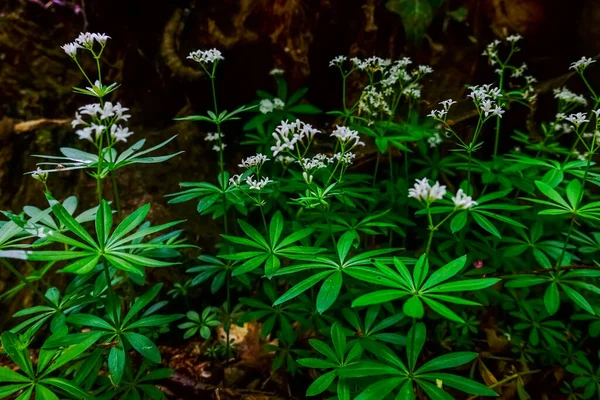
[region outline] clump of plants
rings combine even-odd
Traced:
[[[600,202],[594,200],[600,179],[593,159],[598,150],[600,99],[585,76],[593,60],[585,57],[571,65],[590,92],[581,96],[564,87],[555,89],[556,118],[538,123],[534,132],[510,131],[501,121],[515,108],[533,109],[536,104],[535,78],[527,74],[527,65],[516,65],[521,37],[516,34],[490,44],[483,53],[499,77],[496,82],[468,87],[461,105],[476,110],[473,125],[455,124],[452,117],[458,99],[446,99],[427,115],[420,100],[423,80],[436,78],[429,65],[414,66],[409,57],[395,60],[336,57],[329,64],[341,74],[341,109],[326,112],[332,128],[317,126],[321,110],[305,101],[306,87],[289,95],[283,70],[273,70],[277,93],[258,92],[256,103],[225,111],[216,102],[218,67],[225,60],[220,50],[198,50],[189,55],[211,81],[213,109],[181,119],[201,123],[209,133],[203,138],[217,154],[216,177],[208,182],[181,182],[182,190],[169,196],[170,204],[195,201],[198,213],[221,221],[221,242],[190,263],[186,249],[203,243],[184,244],[181,230],[169,231],[180,222],[155,226],[146,221],[149,204],[125,216],[121,213],[116,173],[131,164],[164,162],[176,155],[146,156],[172,140],[144,150],[144,139],[125,149],[132,133],[125,126],[127,108],[103,100],[119,86],[103,84],[99,62],[108,36],[83,33],[74,43],[64,46],[91,86],[74,91],[94,98],[94,103],[80,108],[73,123],[83,149],[61,148],[62,156],[47,156],[32,176],[40,181],[49,206],[46,210],[26,206],[21,214],[7,213],[0,230],[0,262],[22,281],[8,296],[28,287],[39,295],[40,305],[17,312],[18,324],[1,335],[3,349],[20,370],[0,368],[0,395],[24,398],[160,398],[164,395],[152,384],[172,373],[163,367],[155,340],[179,319],[178,336],[215,343],[216,328],[225,330],[224,342],[207,348],[205,356],[227,365],[236,355],[235,341],[229,336],[233,326],[260,322],[261,336],[270,340],[264,351],[271,354],[273,373],[314,378],[302,395],[344,399],[437,399],[491,397],[513,393],[525,400],[540,393],[540,387],[554,387],[570,400],[600,396],[596,338],[600,333],[598,276]],[[190,307],[186,314],[160,314],[167,302],[155,302],[162,285],[145,288],[147,267],[177,268],[186,261],[190,280],[177,283],[168,292],[174,298],[199,294],[204,307]],[[97,183],[98,205],[78,214],[76,198],[53,199],[51,173],[84,168]],[[234,135],[231,122],[244,118],[244,141],[256,154],[232,161],[227,145]],[[39,290],[42,276],[58,271],[74,275],[67,288]],[[356,102],[347,93],[348,78],[358,76],[366,83]],[[78,61],[83,53],[97,61],[97,77],[91,80]],[[34,343],[40,350],[37,365],[32,364],[27,348]],[[18,262],[37,265],[27,277],[20,275]]]

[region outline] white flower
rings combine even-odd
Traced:
[[[583,106],[587,105],[587,101],[583,95],[578,95],[574,93],[565,87],[560,87],[562,88],[557,88],[553,90],[554,97],[558,99],[567,103],[575,103],[579,104]]]
[[[110,39],[110,36],[105,35],[107,34],[96,33],[94,34],[92,34],[95,40],[99,43],[103,45],[106,43],[107,39]]]
[[[337,127],[330,136],[335,137],[342,143],[347,144],[353,141],[355,142],[351,144],[351,146],[348,150],[358,145],[364,146],[365,144],[361,142],[357,131],[352,130],[346,127],[337,126]]]
[[[295,161],[296,161],[293,157],[281,155],[278,155],[275,159],[275,161],[283,164],[286,165],[293,163]]]
[[[597,110],[593,110],[590,112],[594,113],[597,119],[600,117],[600,109],[595,109]]]
[[[513,149],[514,152],[519,153],[521,152],[521,147],[519,146],[515,146]]]
[[[303,170],[308,171],[312,171],[326,167],[326,165],[320,157],[314,156],[316,157],[310,158],[303,158],[298,161],[297,161],[301,166]]]
[[[596,62],[597,61],[591,58],[582,57],[581,59],[571,64],[570,68],[568,69],[573,69],[580,73],[584,71],[591,64]]]
[[[258,153],[256,155],[249,157],[244,160],[242,160],[238,167],[246,168],[250,168],[254,167],[261,166],[267,161],[270,160],[265,155]]]
[[[79,110],[80,113],[89,115],[93,117],[101,110],[100,104],[96,103],[97,104],[90,104],[80,107]]]
[[[46,182],[48,177],[48,173],[44,171],[40,168],[38,167],[36,171],[33,172],[31,176],[35,179],[42,182]]]
[[[75,114],[75,119],[71,121],[72,128],[74,128],[80,125],[86,125],[87,123],[82,119],[80,114],[77,111]]]
[[[219,50],[214,48],[209,50],[197,50],[190,53],[187,58],[195,61],[202,64],[211,64],[219,61],[220,60],[224,60],[224,58]]]
[[[263,189],[268,183],[274,182],[267,177],[264,177],[259,180],[254,178],[252,174],[251,176],[247,177],[246,182],[249,186],[250,191],[251,190],[255,190],[259,191]]]
[[[274,76],[275,75],[282,75],[284,74],[284,70],[279,68],[273,68],[269,73],[269,74]]]
[[[311,184],[313,180],[313,175],[308,175],[307,171],[302,173],[303,178],[307,184]]]
[[[447,114],[447,110],[432,110],[427,116],[431,117],[437,120],[440,120],[445,121],[445,118]]]
[[[92,123],[90,126],[90,127],[94,132],[96,139],[99,137],[106,128],[106,126],[102,125],[97,125],[99,124]],[[114,125],[113,126],[114,128]]]
[[[219,152],[223,151],[226,146],[227,148],[227,145],[223,143],[222,142],[220,147],[218,144],[213,145],[212,150],[218,152]]]
[[[421,180],[416,180],[414,187],[409,189],[409,193],[408,197],[414,198],[420,201],[424,201],[430,203],[436,200],[442,199],[446,192],[446,186],[441,186],[437,180],[433,187],[429,183],[428,178],[424,178]]]
[[[436,132],[435,134],[428,138],[427,142],[428,142],[430,148],[434,148],[436,147],[443,142],[443,139],[440,134]]]
[[[589,122],[588,118],[587,120],[587,115],[588,114],[579,112],[574,114],[570,114],[569,116],[565,117],[565,120],[572,123],[577,129],[581,124]]]
[[[220,140],[219,139],[219,138],[223,138],[225,134],[221,133],[207,133],[205,139],[205,141],[210,141],[208,142]]]
[[[92,136],[93,130],[91,127],[85,127],[85,128],[78,130],[75,132],[79,137],[80,139],[84,139],[89,140],[93,142],[94,140]]]
[[[389,115],[393,114],[392,113],[388,103],[385,98],[385,94],[377,89],[374,85],[369,85],[364,88],[362,96],[360,98],[358,105],[360,112],[375,117],[382,113]]]
[[[127,127],[122,127],[118,125],[112,125],[111,128],[110,134],[112,138],[116,141],[120,141],[127,142],[127,138],[132,135],[133,135],[133,132],[129,131]]]
[[[104,119],[115,116],[115,110],[113,104],[110,102],[106,102],[103,108],[99,110],[99,115],[100,119]]]
[[[354,65],[354,66],[360,70],[365,70],[370,67],[370,62],[367,60],[362,60],[356,57],[355,57],[351,59],[351,60]]]
[[[285,103],[280,99],[279,98],[275,98],[273,101],[273,105],[275,109],[280,109],[280,110],[284,108],[285,107]]]
[[[524,73],[527,68],[527,66],[524,62],[521,67],[517,68],[515,68],[512,72],[511,77],[515,78],[523,76]]]
[[[530,85],[531,85],[537,82],[537,80],[536,78],[532,76],[526,75],[524,78],[527,84]]]
[[[347,59],[347,57],[342,55],[338,55],[340,56],[337,56],[330,61],[329,66],[338,66],[344,63]]]
[[[234,186],[239,186],[241,182],[241,176],[237,174],[234,174],[229,180],[230,183]]]
[[[118,120],[122,120],[127,121],[130,117],[130,115],[124,113],[130,109],[123,107],[120,103],[116,103],[113,107],[113,111],[117,117]]]
[[[84,33],[80,33],[78,37],[75,40],[77,43],[83,46],[88,47],[92,46],[95,38],[95,34],[86,32]]]
[[[500,106],[496,104],[494,108],[490,110],[491,115],[496,116],[498,116],[500,119],[505,111]]]
[[[449,109],[452,105],[457,103],[457,102],[451,99],[447,99],[449,100],[445,100],[438,103],[444,107],[444,110],[449,110]]]
[[[76,57],[77,51],[79,48],[83,48],[78,43],[74,42],[70,43],[68,43],[60,47],[65,51],[65,53],[68,55],[72,57]]]
[[[452,201],[454,202],[456,208],[467,209],[469,209],[478,204],[478,203],[472,200],[471,196],[466,195],[462,189],[459,189],[456,194],[456,196],[452,197]]]
[[[425,65],[419,65],[417,69],[417,73],[420,75],[430,74],[433,73],[433,69],[429,66]]]
[[[274,105],[272,101],[268,99],[264,99],[260,101],[259,106],[259,110],[262,114],[266,114],[272,112],[274,109]]]
[[[421,89],[413,86],[414,87],[408,87],[403,90],[403,92],[408,98],[419,99],[421,96]]]
[[[311,124],[307,124],[297,119],[295,122],[282,121],[279,126],[277,126],[272,134],[273,137],[276,141],[275,145],[271,147],[274,156],[281,152],[288,150],[294,150],[296,145],[299,143],[304,145],[304,139],[307,138],[311,141],[315,134],[320,132],[319,130],[312,128]]]
[[[511,43],[515,43],[523,38],[522,37],[520,34],[514,34],[507,37],[506,36],[506,41],[510,42]]]

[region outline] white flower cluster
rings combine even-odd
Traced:
[[[275,110],[283,110],[285,106],[285,104],[282,100],[278,98],[274,98],[272,102],[270,99],[264,99],[260,101],[259,105],[259,109],[262,114],[266,114],[274,111]]]
[[[121,106],[120,102],[113,105],[111,102],[106,102],[103,107],[99,103],[89,104],[79,108],[75,115],[75,119],[71,123],[73,128],[83,125],[83,128],[76,131],[79,138],[96,142],[104,130],[108,130],[110,135],[114,141],[121,141],[126,142],[128,137],[134,134],[128,128],[115,124],[119,121],[127,121],[130,116],[126,113],[129,109]],[[88,122],[83,119],[82,115],[89,115],[93,122]]]
[[[273,68],[269,73],[269,75],[275,76],[278,75],[283,75],[285,71],[283,69],[277,68]]]
[[[381,113],[388,115],[391,115],[392,112],[384,95],[385,94],[380,91],[373,85],[369,85],[364,89],[359,101],[358,106],[360,113],[368,115],[374,117]]]
[[[563,113],[557,113],[555,117],[555,121],[554,121],[550,123],[550,127],[555,131],[559,133],[561,132],[568,133],[573,132],[574,128],[572,124],[562,122],[560,121],[564,121],[567,116]]]
[[[295,122],[282,121],[279,126],[277,126],[272,134],[273,137],[276,141],[275,145],[271,147],[274,156],[277,156],[281,152],[288,150],[294,150],[297,143],[303,144],[304,140],[307,139],[311,141],[315,134],[321,132],[318,130],[313,128],[311,124],[307,124],[297,119]]]
[[[436,131],[436,133],[427,139],[427,141],[429,145],[430,148],[435,148],[440,144],[444,141],[443,140],[442,136],[438,133]]]
[[[215,132],[216,133],[207,133],[205,138],[204,140],[209,142],[218,141],[218,140],[223,138],[224,136],[224,134]]]
[[[469,87],[471,93],[466,96],[471,98],[481,114],[482,112],[486,118],[489,116],[496,116],[501,117],[504,112],[501,106],[497,103],[497,99],[502,96],[499,88],[494,87],[490,84],[485,84],[487,85],[473,86]]]
[[[457,195],[452,197],[453,204],[454,203],[456,208],[465,209],[469,209],[478,204],[477,202],[473,200],[471,196],[466,195],[462,189],[459,189],[456,194]]]
[[[275,159],[275,161],[285,165],[288,165],[296,161],[296,159],[292,157],[285,155],[281,155],[280,153]]]
[[[347,57],[342,55],[340,55],[335,57],[329,62],[329,66],[341,66],[347,59]]]
[[[355,147],[359,145],[364,147],[365,143],[361,142],[357,131],[352,130],[346,127],[341,126],[336,126],[336,128],[330,136],[335,137],[344,145],[344,150],[348,151]]]
[[[255,178],[252,174],[246,178],[246,184],[248,184],[250,190],[255,190],[260,191],[265,188],[268,183],[272,183],[273,181],[267,177],[264,177],[260,179]],[[230,183],[235,186],[240,186],[241,177],[239,175],[235,175],[230,179]]]
[[[419,99],[421,96],[421,89],[420,85],[414,84],[413,84],[403,89],[403,93],[407,98],[414,99]]]
[[[483,56],[487,56],[489,60],[490,65],[494,66],[497,62],[498,54],[498,47],[501,43],[501,41],[499,40],[495,40],[493,41],[487,45],[482,54]]]
[[[437,110],[433,110],[426,116],[429,116],[437,120],[444,121],[446,121],[447,118],[447,114],[450,108],[453,104],[457,104],[455,103],[457,102],[451,99],[448,99],[443,101],[439,103],[443,106],[443,109]]]
[[[333,162],[333,158],[329,158],[323,154],[319,154],[312,158],[303,158],[297,161],[301,166],[304,171],[312,171],[324,168],[327,166],[324,161],[331,163]],[[326,157],[320,157],[324,155]]]
[[[44,183],[47,181],[48,176],[48,172],[43,171],[42,169],[38,167],[37,170],[32,173],[32,178]]]
[[[525,64],[524,62],[521,66],[512,70],[511,77],[514,78],[522,77],[523,76],[525,71],[527,68],[526,62]]]
[[[587,119],[587,115],[588,114],[579,112],[574,114],[570,114],[570,115],[565,117],[564,120],[570,122],[577,128],[584,123],[586,123],[590,121]]]
[[[586,57],[582,57],[581,59],[571,64],[569,69],[573,69],[578,72],[581,73],[591,64],[597,62],[594,59]]]
[[[409,82],[414,79],[412,75],[407,72],[406,68],[412,63],[412,59],[405,57],[395,61],[384,72],[384,76],[381,82],[382,87],[387,89],[383,91],[386,95],[390,95],[392,91],[391,87],[395,85],[398,81],[405,82]]]
[[[355,67],[361,70],[373,69],[376,70],[381,70],[389,66],[392,62],[388,59],[384,59],[376,56],[371,57],[363,60],[356,57],[352,58],[351,61]]]
[[[219,144],[221,145],[217,144],[213,145],[212,150],[216,152],[223,152],[224,150],[227,146],[228,145],[222,142]]]
[[[84,33],[80,33],[74,42],[66,44],[60,47],[65,51],[65,53],[72,57],[76,57],[77,51],[80,48],[92,49],[94,42],[96,42],[103,46],[106,44],[106,41],[111,38],[105,34],[97,33],[90,33],[86,32]]]
[[[523,38],[520,34],[515,34],[511,35],[510,34],[507,38],[506,36],[506,41],[510,43],[515,43],[519,41]]]
[[[554,98],[555,98],[566,103],[571,103],[578,104],[583,106],[587,106],[587,101],[583,95],[578,95],[571,91],[565,87],[561,87],[553,90]]]
[[[249,168],[259,167],[262,166],[265,162],[271,160],[264,155],[259,153],[255,154],[257,155],[251,156],[241,161],[241,164],[238,165],[238,167],[250,169]]]
[[[442,185],[441,186],[437,180],[433,187],[429,183],[428,178],[424,178],[421,180],[416,180],[414,187],[409,189],[409,198],[414,198],[419,201],[423,201],[429,203],[442,199],[446,192],[446,186]]]
[[[197,62],[201,64],[211,64],[219,61],[220,60],[224,60],[224,58],[219,50],[214,48],[207,50],[197,50],[190,53],[187,58]]]
[[[577,150],[573,150],[571,154],[577,158],[578,160],[583,161],[587,160],[589,153],[587,152],[582,154]]]

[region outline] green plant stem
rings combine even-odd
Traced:
[[[429,204],[428,202],[426,206],[428,219],[430,233],[429,234],[428,240],[426,248],[425,254],[428,255],[430,250],[435,230],[432,219],[431,213],[429,208]]]
[[[18,280],[22,282],[34,292],[43,300],[48,303],[52,306],[54,306],[46,296],[34,285],[23,275],[4,258],[0,258],[0,262],[14,275],[16,276]]]
[[[501,119],[498,115],[498,117],[496,117],[496,128],[495,137],[494,148],[493,157],[494,159],[497,155],[499,144],[500,133],[501,123]]]
[[[562,263],[571,236],[573,227],[575,220],[574,216],[573,218],[572,216],[571,220],[567,234],[560,257],[559,258],[556,266],[560,268]]]

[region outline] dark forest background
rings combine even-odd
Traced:
[[[125,214],[145,203],[153,203],[151,219],[156,223],[176,219],[189,219],[185,227],[191,242],[209,249],[220,231],[209,217],[198,217],[193,203],[169,206],[164,196],[178,190],[178,182],[212,180],[216,174],[215,154],[204,140],[200,124],[173,122],[174,117],[202,113],[211,102],[209,83],[185,57],[192,50],[216,47],[222,51],[226,61],[219,64],[218,84],[220,108],[232,109],[254,101],[256,89],[274,89],[270,69],[283,68],[291,90],[308,85],[307,99],[324,111],[336,108],[340,101],[340,81],[337,70],[328,67],[329,60],[339,54],[362,57],[376,55],[386,58],[411,57],[418,63],[431,65],[435,71],[425,83],[422,102],[423,111],[447,98],[462,99],[465,85],[491,82],[495,75],[480,53],[490,41],[514,32],[525,36],[518,59],[529,64],[529,72],[539,80],[540,103],[552,101],[551,88],[564,84],[570,76],[568,66],[583,55],[594,57],[600,52],[600,2],[595,0],[325,0],[50,0],[1,0],[0,5],[0,209],[20,212],[24,205],[45,206],[41,188],[23,173],[36,169],[34,154],[56,154],[61,146],[81,146],[69,123],[86,98],[73,94],[72,86],[86,86],[71,60],[59,47],[72,40],[82,31],[101,32],[110,35],[104,68],[105,83],[118,82],[122,85],[111,99],[131,109],[130,129],[153,145],[178,133],[164,153],[186,150],[184,154],[167,163],[127,169],[119,176]],[[51,176],[50,186],[60,200],[73,193],[79,197],[81,210],[95,205],[94,181],[80,171]],[[228,126],[226,160],[230,167],[251,150],[235,144],[242,140],[241,124]],[[421,19],[398,14],[397,3],[427,2],[432,14]],[[18,298],[0,314],[0,322],[32,299]],[[506,129],[524,129],[526,117],[517,115]],[[9,276],[0,271],[0,292],[10,287]],[[311,122],[323,126],[334,121],[324,115]],[[172,280],[158,271],[155,280]],[[355,89],[361,88],[361,82],[351,82]],[[469,129],[469,118],[465,115],[465,129]],[[577,91],[578,81],[569,83]]]

